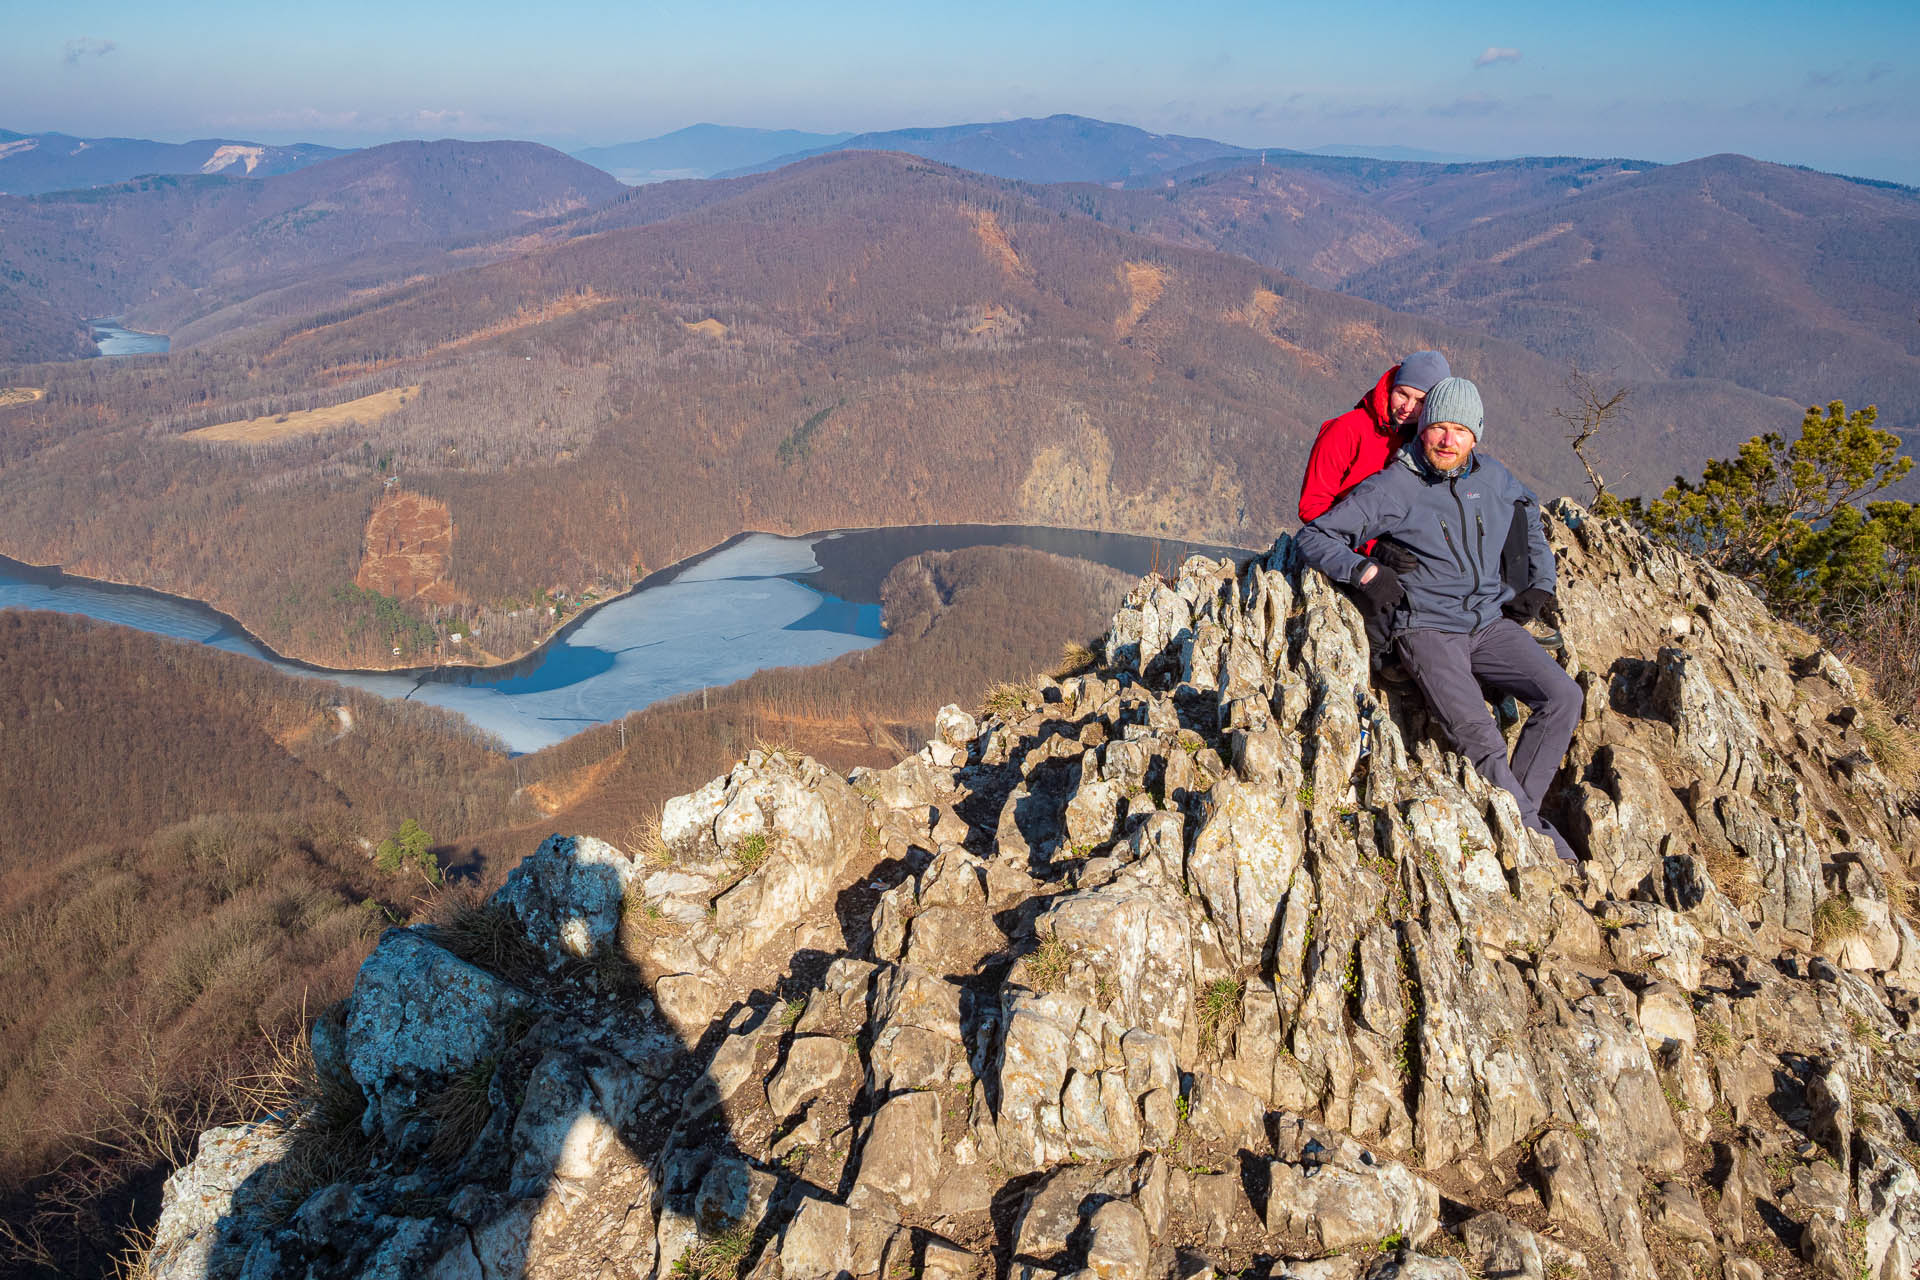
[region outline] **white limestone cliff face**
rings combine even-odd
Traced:
[[[315,1181],[301,1126],[216,1130],[173,1181],[150,1265],[159,1277],[854,1276],[1602,1276],[1807,1275],[1902,1280],[1920,1263],[1920,944],[1904,887],[1917,825],[1868,752],[1845,668],[1774,620],[1741,585],[1562,503],[1550,522],[1585,715],[1550,805],[1584,859],[1572,869],[1460,760],[1429,738],[1417,696],[1370,687],[1358,615],[1281,542],[1247,568],[1199,559],[1138,588],[1115,619],[1100,668],[1040,687],[1018,715],[941,714],[937,739],[891,770],[843,779],[813,762],[760,753],[665,810],[666,855],[647,863],[586,837],[545,843],[489,906],[523,953],[514,964],[432,928],[389,931],[346,1004],[317,1025],[314,1055],[362,1100],[355,1158]]]

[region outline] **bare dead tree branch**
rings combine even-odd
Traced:
[[[1591,505],[1596,511],[1604,511],[1619,502],[1608,493],[1608,486],[1586,451],[1591,441],[1624,422],[1630,391],[1625,386],[1608,391],[1576,362],[1571,365],[1564,385],[1571,401],[1551,411],[1566,427],[1566,438],[1584,468],[1593,493]]]

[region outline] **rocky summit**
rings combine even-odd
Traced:
[[[1565,660],[1586,694],[1583,722],[1548,806],[1583,858],[1570,867],[1428,729],[1416,693],[1371,683],[1358,613],[1281,540],[1248,566],[1197,558],[1131,593],[1090,670],[998,697],[982,720],[949,707],[926,748],[887,770],[842,777],[810,760],[764,750],[664,809],[658,841],[630,851],[584,836],[550,838],[484,904],[382,936],[348,1000],[314,1026],[309,1095],[272,1121],[213,1130],[171,1182],[148,1264],[155,1277],[1061,1277],[1761,1277],[1906,1280],[1920,1261],[1920,942],[1906,885],[1916,818],[1882,768],[1892,744],[1844,666],[1725,576],[1563,501],[1548,512],[1565,607]]]

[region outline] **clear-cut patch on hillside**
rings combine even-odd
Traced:
[[[332,1105],[205,1134],[197,1162],[173,1175],[149,1264],[157,1277],[629,1276],[1130,1278],[1802,1277],[1907,1280],[1920,1260],[1920,946],[1908,877],[1920,822],[1872,757],[1884,734],[1841,663],[1771,617],[1742,584],[1562,502],[1548,520],[1566,607],[1564,660],[1586,695],[1583,720],[1547,808],[1584,856],[1570,868],[1469,765],[1430,737],[1417,696],[1371,683],[1359,614],[1282,539],[1246,567],[1198,557],[1132,591],[1091,664],[996,693],[980,717],[946,707],[925,747],[888,769],[842,776],[792,752],[758,748],[618,847],[587,836],[549,838],[486,903],[383,936],[346,1002],[316,1022],[312,1053]]]
[[[218,443],[254,445],[273,443],[278,440],[316,434],[348,426],[369,427],[392,415],[421,393],[419,384],[384,390],[341,403],[308,410],[293,411],[216,424],[184,432],[182,438]]]
[[[446,503],[402,489],[384,494],[367,522],[364,555],[354,581],[359,587],[406,601],[418,600],[435,605],[458,604],[463,597],[448,579],[455,529]]]
[[[1020,258],[993,211],[985,209],[971,208],[964,211],[989,259],[997,264],[1008,276],[1018,279],[1031,279],[1033,273]]]
[[[1491,265],[1503,265],[1518,256],[1574,230],[1572,222],[1561,222],[1535,235],[1518,242],[1490,255],[1487,260]]]
[[[1224,318],[1228,323],[1242,325],[1252,329],[1271,343],[1312,367],[1324,373],[1331,372],[1332,364],[1326,358],[1298,341],[1299,335],[1295,325],[1302,314],[1299,304],[1290,301],[1275,291],[1257,287],[1244,307],[1228,309]]]
[[[1115,321],[1116,336],[1124,337],[1137,327],[1161,296],[1166,286],[1168,272],[1157,264],[1141,261],[1129,261],[1122,264],[1121,277],[1127,292],[1127,311]]]

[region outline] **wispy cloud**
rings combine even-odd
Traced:
[[[80,37],[66,41],[63,50],[63,62],[70,66],[77,65],[83,58],[101,58],[114,51],[117,47],[114,41],[88,37]]]
[[[1874,122],[1897,119],[1902,115],[1898,104],[1884,99],[1871,99],[1853,104],[1828,108],[1824,114],[1824,118],[1836,122]]]
[[[1804,87],[1809,90],[1823,90],[1841,87],[1852,81],[1867,85],[1883,78],[1896,70],[1892,62],[1883,60],[1872,63],[1863,68],[1851,61],[1831,68],[1809,70],[1806,76]]]
[[[1516,62],[1522,59],[1522,52],[1515,48],[1495,46],[1489,46],[1473,60],[1473,67],[1481,68],[1504,62]]]

